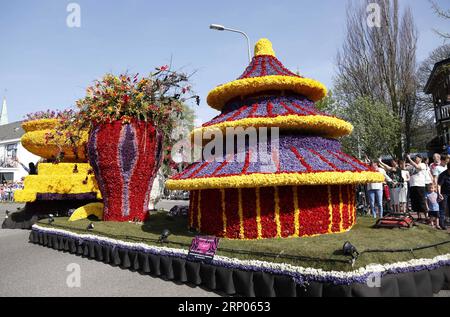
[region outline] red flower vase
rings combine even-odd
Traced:
[[[148,202],[153,182],[161,163],[162,155],[162,135],[152,123],[135,120],[129,123],[120,120],[110,123],[97,124],[90,133],[88,143],[88,158],[93,169],[103,198],[104,208],[103,221],[145,221],[148,216]]]

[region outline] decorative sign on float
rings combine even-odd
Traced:
[[[210,263],[213,259],[216,253],[219,243],[219,238],[215,237],[205,236],[196,236],[192,241],[191,247],[190,247],[188,255],[188,260],[195,261],[199,261],[207,263]]]

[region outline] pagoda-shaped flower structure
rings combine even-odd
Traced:
[[[296,237],[343,232],[352,228],[356,219],[355,196],[355,185],[372,182],[383,182],[383,176],[358,160],[342,152],[340,142],[336,139],[352,132],[352,125],[340,119],[318,111],[314,104],[326,95],[326,87],[317,81],[302,77],[286,69],[276,57],[271,42],[262,38],[255,46],[255,55],[244,73],[236,80],[213,89],[206,100],[211,107],[222,113],[193,132],[203,132],[234,127],[279,128],[279,133],[276,139],[277,148],[273,147],[274,139],[258,146],[259,151],[247,144],[242,148],[236,147],[234,155],[224,154],[221,160],[207,160],[193,163],[185,170],[168,181],[166,185],[170,189],[190,190],[189,226],[204,234],[235,239],[255,239]],[[258,153],[264,146],[273,160],[269,166]],[[245,156],[244,160],[235,159],[239,154]]]

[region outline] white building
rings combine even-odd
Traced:
[[[3,99],[2,111],[0,115],[0,183],[4,181],[20,181],[23,177],[28,175],[28,173],[18,162],[23,163],[26,167],[31,162],[36,163],[41,158],[26,150],[21,144],[20,140],[23,134],[25,133],[21,126],[21,122],[8,123],[6,100]]]

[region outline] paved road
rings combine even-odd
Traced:
[[[195,296],[219,296],[201,288],[176,283],[114,267],[95,261],[28,243],[29,231],[0,229],[0,296],[180,296],[184,297]],[[81,288],[68,288],[66,281],[70,273],[66,271],[67,266],[72,263],[80,265],[81,279]],[[0,221],[4,220],[5,210],[15,210],[18,205],[6,204],[0,204]],[[163,202],[161,208],[171,207],[173,203]]]

